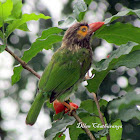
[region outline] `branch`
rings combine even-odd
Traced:
[[[5,50],[9,53],[21,64],[23,68],[29,71],[33,74],[38,78],[40,79],[40,75],[27,65],[27,63],[26,63],[21,59],[17,56],[10,50],[9,49],[7,46]],[[88,128],[82,128],[90,138],[91,140],[95,140],[94,136],[92,134]],[[77,112],[73,111],[72,114],[75,119],[80,123],[81,123],[85,126],[84,124],[76,113]]]
[[[94,100],[96,104],[98,111],[100,119],[103,125],[104,126],[105,126],[105,122],[103,118],[103,116],[100,110],[100,106],[96,95],[97,94],[93,93]],[[110,139],[109,133],[107,136],[107,140],[111,140]]]
[[[5,50],[9,53],[21,64],[23,68],[29,71],[33,74],[38,78],[40,79],[40,75],[27,65],[27,63],[26,63],[12,52],[7,46]]]
[[[84,130],[91,140],[95,140],[95,138],[92,134],[88,128],[84,127],[84,128],[81,128]],[[72,114],[73,116],[78,122],[83,124],[83,126],[85,126],[85,125],[76,113],[75,111],[72,111]]]

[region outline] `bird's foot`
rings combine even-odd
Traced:
[[[70,117],[72,115],[72,111],[75,111],[78,107],[79,106],[76,107],[72,106],[69,104],[65,102],[62,103],[62,104],[67,107],[67,108],[69,112]],[[64,111],[67,112],[67,110]]]
[[[71,106],[70,105],[69,115],[71,116],[72,115],[72,111],[74,111],[78,108]]]

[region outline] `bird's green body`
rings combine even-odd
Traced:
[[[28,114],[26,119],[26,123],[31,125],[34,124],[37,118],[43,104],[46,100],[50,100],[50,102],[52,102],[56,99],[62,102],[68,99],[73,89],[75,89],[80,82],[82,81],[85,76],[91,65],[92,59],[92,51],[90,47],[90,38],[92,33],[87,33],[86,35],[81,33],[82,29],[79,28],[83,27],[85,29],[86,26],[88,32],[88,24],[84,23],[77,23],[68,29],[65,34],[63,40],[61,47],[55,52],[50,62],[47,67],[46,67],[42,76],[39,82],[39,92],[34,101]]]
[[[64,48],[60,48],[53,56],[51,61],[48,66],[45,70],[39,83],[39,88],[43,95],[48,97],[48,100],[50,97],[50,102],[52,102],[56,99],[60,100],[62,102],[67,99],[68,99],[69,96],[68,96],[74,88],[75,87],[76,87],[79,82],[81,82],[85,75],[87,71],[90,67],[91,63],[91,57],[90,50],[89,50],[85,48],[80,48],[76,50],[69,50],[68,48],[62,47]]]

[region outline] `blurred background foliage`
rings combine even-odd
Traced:
[[[11,57],[7,52],[3,52],[0,56],[0,140],[43,140],[43,133],[46,129],[51,127],[51,119],[53,114],[53,110],[47,108],[47,106],[45,105],[36,124],[32,127],[26,126],[25,121],[26,115],[37,92],[37,87],[38,79],[29,72],[27,70],[23,70],[21,80],[12,87],[10,79],[12,75],[12,68],[19,63]],[[31,32],[26,33],[22,31],[18,30],[14,31],[9,37],[8,42],[10,48],[14,53],[20,57],[22,56],[24,51],[30,48],[31,43],[41,34],[42,30],[46,29],[53,26],[58,26],[58,21],[66,18],[73,13],[73,0],[53,0],[49,1],[41,0],[33,0],[31,1],[23,0],[23,13],[29,13],[33,12],[38,13],[42,13],[46,15],[53,17],[48,20],[32,21],[27,24]],[[140,92],[140,66],[135,67],[137,68],[130,69],[123,67],[118,68],[116,71],[111,71],[102,83],[98,91],[98,98],[102,98],[109,101],[118,96],[122,96],[129,91],[133,91]],[[119,12],[129,8],[134,9],[140,9],[140,0],[84,0],[91,2],[85,15],[84,21],[91,22],[102,21],[107,18]],[[36,71],[40,74],[42,74],[43,70],[50,60],[53,53],[55,51],[60,47],[61,43],[53,44],[53,49],[48,51],[44,50],[31,60],[28,64]],[[117,49],[118,46],[108,43],[104,40],[94,38],[92,42],[91,42],[94,53],[94,61],[99,61],[102,59],[107,58],[111,51]],[[122,139],[129,140],[139,140],[140,136],[140,127],[136,124],[140,123],[137,119],[133,119],[128,122],[122,122],[123,126],[123,132]],[[77,93],[71,97],[71,100],[79,105],[81,101],[92,98],[92,95],[88,92],[84,86],[87,82],[83,82],[79,87]],[[124,23],[129,22],[135,26],[140,27],[140,21],[135,15],[121,18],[114,22],[120,21]],[[68,134],[66,139],[69,139]]]

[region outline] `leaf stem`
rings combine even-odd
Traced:
[[[105,122],[103,118],[103,116],[100,110],[100,106],[96,95],[97,94],[93,93],[94,100],[96,104],[98,111],[100,119],[103,125],[104,126],[105,126]],[[110,139],[109,133],[107,136],[107,140],[111,140]]]
[[[26,64],[28,63],[26,63],[16,55],[7,47],[4,49],[9,53],[21,64],[23,68],[29,71],[36,76],[36,77],[40,79],[41,76],[31,68]]]

